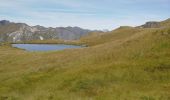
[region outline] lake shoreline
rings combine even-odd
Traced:
[[[21,49],[27,51],[32,51],[30,52],[35,51],[39,51],[37,52],[42,51],[56,51],[68,49],[73,49],[85,47],[85,46],[70,45],[68,44],[11,44],[11,47]]]
[[[82,45],[86,45],[88,44],[81,42],[83,41],[77,40],[32,40],[34,41],[30,41],[16,42],[9,42],[12,44],[62,44],[75,45],[81,46]]]

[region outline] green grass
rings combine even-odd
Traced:
[[[16,48],[12,48],[8,45],[0,46],[0,100],[169,100],[170,98],[170,37],[169,28],[161,29],[136,29],[132,28],[128,29],[119,29],[109,33],[104,34],[101,36],[97,36],[83,40],[83,42],[91,46],[86,48],[62,50],[64,51],[40,52],[27,52]]]

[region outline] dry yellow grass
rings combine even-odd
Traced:
[[[0,46],[0,99],[5,100],[5,99],[10,100],[169,100],[170,98],[170,37],[169,28],[161,29],[146,29],[127,28],[123,29],[119,29],[115,31],[108,33],[98,37],[88,38],[81,40],[91,46],[86,48],[62,50],[64,51],[40,52],[28,52],[11,47],[7,45]]]

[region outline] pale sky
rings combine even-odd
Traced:
[[[143,24],[147,21],[159,21],[164,20],[170,18],[170,0],[0,0],[0,20],[9,20],[15,22],[21,22],[26,23],[30,25],[40,25],[48,27],[59,27],[76,26],[88,29],[97,29],[101,30],[103,29],[107,29],[111,30],[120,26],[124,26],[128,25],[131,26],[135,26]]]

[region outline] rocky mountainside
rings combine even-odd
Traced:
[[[0,41],[3,42],[20,42],[24,41],[39,40],[59,39],[68,40],[74,40],[78,39],[83,36],[90,32],[94,32],[93,31],[85,29],[84,29],[77,27],[59,27],[53,28],[51,27],[47,28],[42,26],[36,25],[38,26],[30,26],[24,23],[14,23],[6,20],[2,20],[1,22],[0,20]]]
[[[155,21],[146,22],[144,25],[138,26],[138,28],[158,28],[163,27],[170,26],[170,18],[164,21],[159,22]]]
[[[145,28],[159,28],[161,26],[159,22],[151,21],[152,22],[147,22],[143,25],[140,27]]]

